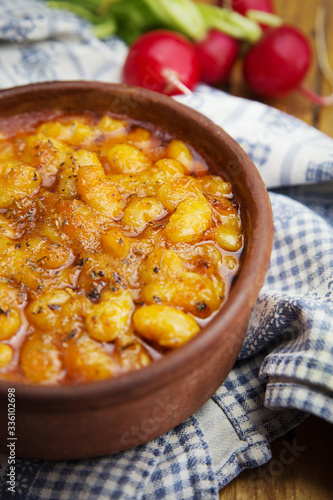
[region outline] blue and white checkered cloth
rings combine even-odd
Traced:
[[[269,272],[252,314],[245,342],[237,362],[226,380],[214,396],[191,418],[163,436],[127,451],[110,456],[73,462],[58,462],[16,459],[16,494],[11,494],[6,483],[7,457],[0,455],[0,499],[50,500],[85,499],[153,500],[166,498],[179,499],[217,499],[219,490],[246,468],[257,467],[271,459],[269,443],[298,424],[311,412],[333,423],[333,140],[291,116],[259,103],[234,97],[200,84],[195,93],[189,96],[180,96],[176,99],[195,108],[218,123],[241,144],[256,164],[270,192],[275,224],[275,239]],[[121,68],[128,49],[116,37],[101,43],[90,34],[87,24],[71,14],[49,10],[37,0],[3,0],[0,4],[0,89],[37,81],[81,79],[120,82]]]

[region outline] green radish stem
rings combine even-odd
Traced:
[[[199,9],[206,23],[206,29],[216,29],[234,38],[247,41],[251,43],[257,42],[262,37],[262,31],[258,23],[244,16],[233,10],[203,3],[197,3]]]
[[[284,22],[282,18],[274,14],[262,11],[250,9],[246,12],[246,16],[251,20],[261,24],[268,27],[276,27],[281,26]]]
[[[179,30],[183,34],[194,40],[204,38],[206,31],[204,20],[196,4],[191,0],[143,0],[143,1],[163,24],[168,27]]]

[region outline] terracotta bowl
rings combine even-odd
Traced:
[[[246,243],[241,270],[222,309],[198,336],[182,347],[147,367],[115,379],[75,386],[37,386],[0,382],[0,435],[1,451],[7,453],[8,388],[16,387],[16,455],[22,457],[45,459],[76,459],[103,455],[130,448],[165,433],[189,417],[211,397],[229,373],[242,346],[251,312],[263,282],[269,264],[273,235],[272,211],[266,188],[255,166],[238,144],[219,127],[197,112],[157,93],[127,86],[89,82],[49,82],[0,91],[0,118],[18,113],[48,109],[112,111],[155,124],[191,144],[206,160],[212,173],[225,175],[232,183],[235,194],[242,207]]]

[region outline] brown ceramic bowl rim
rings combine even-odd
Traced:
[[[150,100],[162,107],[166,106],[176,112],[180,112],[190,120],[194,120],[224,142],[225,149],[233,156],[237,155],[239,161],[244,167],[244,172],[249,186],[255,186],[257,211],[257,218],[254,222],[260,233],[255,231],[240,273],[223,307],[197,337],[168,355],[146,367],[119,377],[85,384],[63,385],[40,385],[19,383],[0,380],[0,395],[7,393],[8,388],[14,387],[18,397],[31,403],[40,401],[66,402],[69,406],[83,399],[94,400],[98,394],[98,406],[103,406],[100,398],[112,399],[116,403],[125,401],[133,396],[133,390],[137,398],[152,391],[157,387],[161,388],[176,377],[180,377],[187,368],[187,364],[203,355],[210,345],[218,340],[221,328],[221,316],[223,316],[223,329],[231,328],[235,317],[242,308],[246,308],[248,300],[248,291],[253,285],[256,273],[264,264],[267,258],[267,245],[271,245],[270,241],[260,244],[261,235],[272,233],[272,221],[271,208],[266,188],[258,171],[248,156],[234,139],[229,136],[222,128],[200,113],[166,96],[140,88],[117,84],[83,81],[65,81],[61,82],[45,82],[0,90],[0,105],[8,99],[16,98],[21,99],[28,93],[46,93],[55,88],[71,91],[79,91],[85,89],[98,92],[102,91],[118,93],[120,88],[126,93],[130,99]]]

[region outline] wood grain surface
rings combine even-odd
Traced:
[[[333,500],[333,481],[332,464],[333,442],[333,425],[316,417],[311,416],[302,424],[286,435],[271,444],[273,459],[267,464],[254,470],[246,470],[220,492],[220,500]],[[309,36],[313,50],[313,62],[309,73],[306,79],[307,86],[318,93],[325,95],[329,94],[332,90],[321,74],[316,56],[314,31],[316,13],[319,6],[325,7],[325,28],[328,54],[330,62],[333,68],[333,0],[274,0],[276,12],[287,22],[295,25]],[[321,108],[312,104],[299,93],[295,92],[286,97],[274,100],[261,100],[266,103],[301,119],[317,128],[333,138],[333,106],[326,108]],[[235,69],[228,90],[232,94],[244,97],[260,100],[246,89],[241,74],[240,63]],[[290,459],[288,465],[283,459],[286,455],[285,450],[297,443],[294,460]]]

